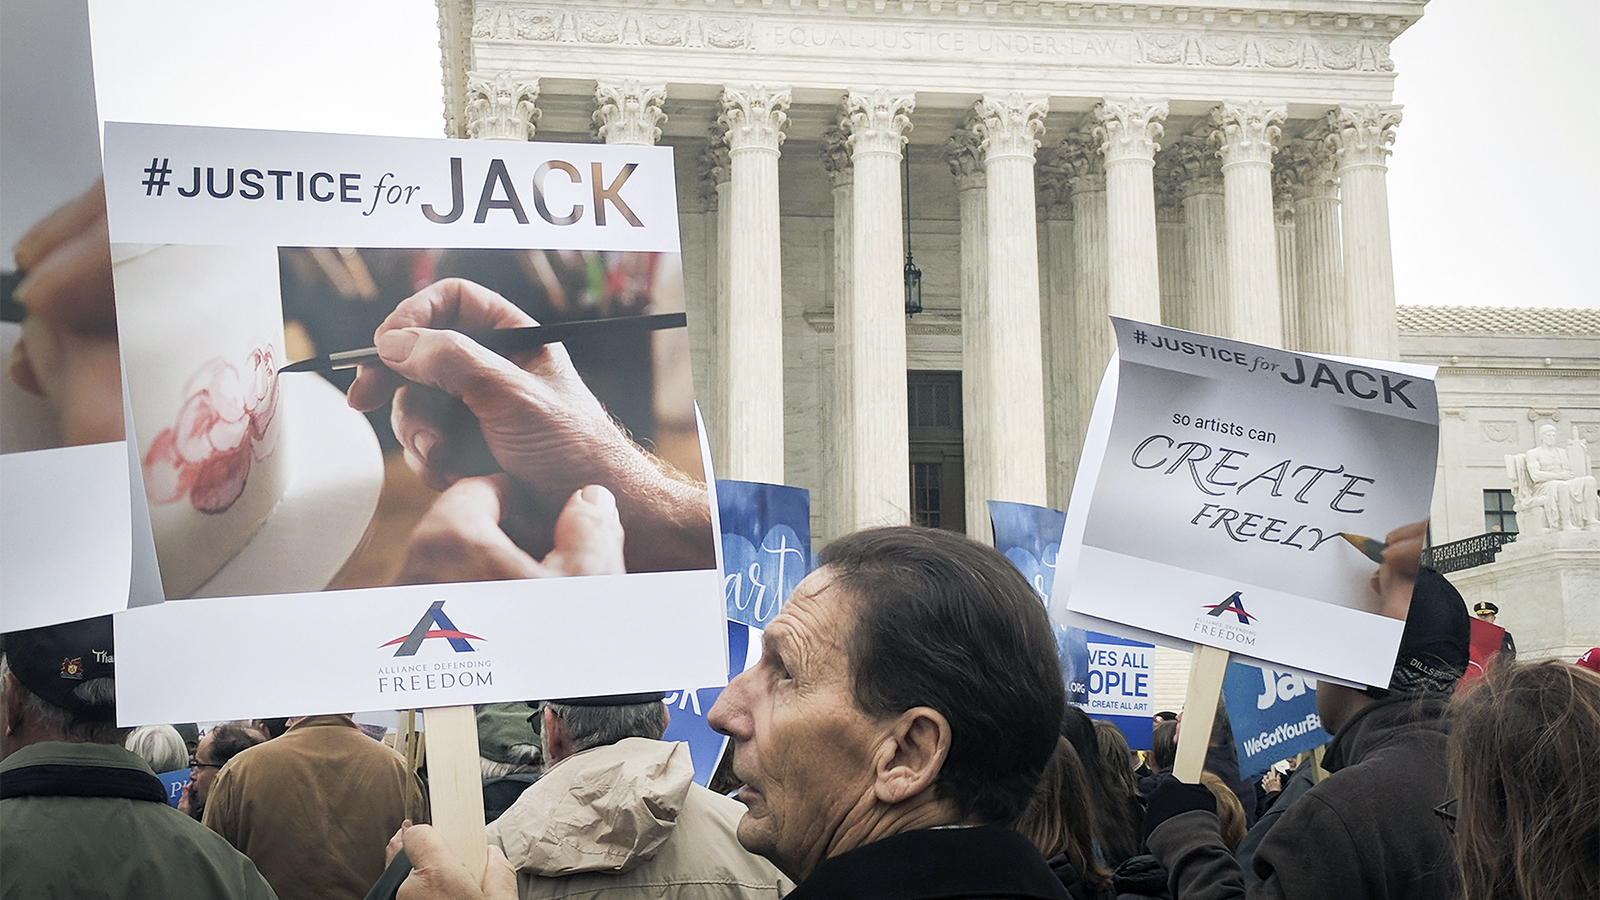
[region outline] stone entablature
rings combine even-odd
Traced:
[[[1386,103],[1391,95],[1394,67],[1389,55],[1389,42],[1422,16],[1424,2],[1365,2],[1358,0],[1277,3],[1261,9],[1225,4],[1094,4],[1032,0],[914,0],[590,0],[580,5],[538,0],[439,0],[447,110],[459,109],[466,71],[518,70],[536,48],[542,76],[581,79],[641,77],[683,84],[717,84],[759,62],[761,80],[792,86],[800,103],[814,90],[837,90],[840,71],[828,61],[850,62],[852,76],[863,84],[908,66],[915,67],[920,105],[922,94],[965,94],[1017,90],[1086,99],[1123,93],[1130,78],[1138,78],[1143,93],[1176,102],[1216,103],[1216,78],[1233,71],[1241,75],[1229,98],[1290,104],[1290,117],[1318,114],[1334,103]],[[447,111],[447,132],[459,136],[461,124]],[[1319,105],[1321,110],[1297,110],[1296,104]]]

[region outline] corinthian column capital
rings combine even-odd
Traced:
[[[467,137],[476,139],[528,141],[532,139],[540,112],[536,106],[539,96],[539,79],[508,72],[468,72],[465,111]]]
[[[1101,139],[1089,133],[1075,132],[1066,135],[1056,147],[1054,159],[1061,168],[1069,189],[1073,193],[1104,191],[1106,187],[1104,156],[1101,149]]]
[[[1164,161],[1169,159],[1175,185],[1182,196],[1222,192],[1221,164],[1216,146],[1212,138],[1195,135],[1181,135],[1163,154]]]
[[[603,81],[598,82],[595,95],[596,109],[592,116],[596,135],[607,144],[639,145],[652,146],[661,136],[660,124],[666,121],[667,116],[662,110],[666,92],[665,84],[644,84],[636,79]]]
[[[714,127],[709,130],[708,143],[700,158],[702,175],[711,186],[728,182],[731,177],[731,161],[724,130]]]
[[[1268,106],[1257,99],[1244,103],[1225,102],[1210,112],[1209,121],[1212,128],[1211,137],[1220,144],[1220,156],[1223,168],[1242,163],[1271,163],[1275,143],[1281,134],[1280,124],[1286,119],[1286,106]]]
[[[1161,148],[1158,142],[1165,132],[1162,122],[1168,116],[1168,104],[1164,101],[1149,101],[1135,97],[1130,99],[1104,100],[1094,109],[1093,118],[1097,124],[1092,134],[1101,141],[1101,148],[1107,164],[1128,160],[1153,161],[1154,153]]]
[[[947,139],[944,150],[945,158],[950,170],[955,177],[959,191],[986,187],[986,173],[982,148],[982,136],[969,120],[967,125],[957,130]]]
[[[763,149],[776,152],[784,139],[783,129],[788,120],[786,111],[792,101],[789,89],[772,89],[759,85],[725,87],[721,97],[722,112],[717,122],[725,128],[729,150],[735,153],[745,149]]]
[[[1395,139],[1395,128],[1401,121],[1400,107],[1374,104],[1361,106],[1342,106],[1328,113],[1325,123],[1328,134],[1325,139],[1336,153],[1336,162],[1339,169],[1367,166],[1383,167],[1390,152],[1389,146]]]
[[[1006,157],[1018,157],[1032,160],[1036,149],[1040,144],[1038,138],[1045,131],[1044,119],[1048,111],[1048,96],[1013,93],[998,96],[986,95],[973,106],[973,114],[968,125],[981,139],[986,161]]]
[[[852,185],[854,172],[848,142],[849,134],[842,126],[834,125],[824,129],[822,145],[822,162],[829,176],[832,186],[836,188]]]
[[[912,126],[909,117],[915,106],[914,93],[897,93],[881,88],[870,91],[850,90],[844,100],[844,116],[841,124],[849,130],[848,143],[854,155],[858,156],[865,153],[885,153],[898,155]]]
[[[1338,195],[1338,184],[1334,164],[1335,154],[1330,144],[1323,141],[1293,140],[1284,143],[1274,161],[1274,176],[1276,185],[1280,174],[1294,200],[1311,199],[1335,199]]]

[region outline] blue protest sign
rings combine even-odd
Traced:
[[[1061,624],[1052,620],[1059,664],[1070,702],[1085,709],[1094,718],[1105,719],[1117,725],[1134,749],[1149,749],[1152,729],[1150,702],[1150,644],[1104,635]],[[996,546],[1028,580],[1048,610],[1051,606],[1056,563],[1067,514],[1061,511],[1022,503],[990,500],[988,505]]]
[[[990,500],[988,506],[996,548],[1010,560],[1028,580],[1048,610],[1051,606],[1056,562],[1066,517],[1064,512],[1028,504]],[[1070,702],[1081,706],[1087,698],[1085,686],[1088,662],[1086,631],[1062,625],[1052,620],[1059,664]]]
[[[1239,758],[1241,775],[1246,776],[1264,772],[1274,763],[1328,742],[1332,737],[1323,730],[1316,708],[1315,682],[1293,673],[1230,661],[1224,679],[1223,692]]]
[[[760,628],[774,617],[796,585],[810,572],[809,491],[786,486],[718,479],[716,483],[728,619],[728,679],[743,671],[752,652],[759,653]],[[695,770],[695,781],[703,786],[710,782],[727,739],[710,728],[705,716],[722,692],[721,686],[669,692],[664,700],[670,714],[664,740],[688,742]]]
[[[722,692],[721,686],[668,692],[664,700],[670,714],[663,740],[688,742],[695,771],[695,781],[703,786],[709,783],[727,738],[711,729],[705,717]],[[743,670],[753,629],[739,622],[728,621],[729,680]]]
[[[190,768],[184,768],[157,774],[158,778],[161,782],[166,793],[168,803],[176,809],[183,789],[190,781]]]
[[[777,612],[788,595],[810,570],[809,494],[806,490],[787,486],[718,479],[717,491],[723,555],[724,585],[729,619],[757,628],[763,627]]]
[[[1108,720],[1120,728],[1132,749],[1150,749],[1153,728],[1151,691],[1153,645],[1096,632],[1087,632],[1087,666],[1084,681],[1086,700],[1079,704],[1092,718]]]

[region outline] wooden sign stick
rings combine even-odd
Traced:
[[[1199,784],[1230,654],[1227,650],[1196,644],[1193,649],[1192,663],[1173,769],[1174,776],[1184,783]]]
[[[423,709],[426,742],[429,794],[432,822],[447,844],[473,874],[474,881],[481,881],[487,861],[486,829],[476,720],[473,707],[469,705]]]

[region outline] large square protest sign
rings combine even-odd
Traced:
[[[651,147],[450,141],[107,123],[105,141],[106,190],[130,431],[159,576],[133,587],[137,606],[118,617],[119,713],[129,723],[445,705],[723,683],[726,635],[703,450],[693,411],[671,149]],[[211,648],[197,686],[194,654],[174,649],[181,644]]]
[[[1437,403],[1431,379],[1368,361],[1338,361],[1114,318],[1120,357],[1114,412],[1101,465],[1093,484],[1069,606],[1075,613],[1337,679],[1386,686],[1404,622],[1379,615],[1378,597],[1368,584],[1377,566],[1342,535],[1377,536],[1427,518],[1437,454]]]

